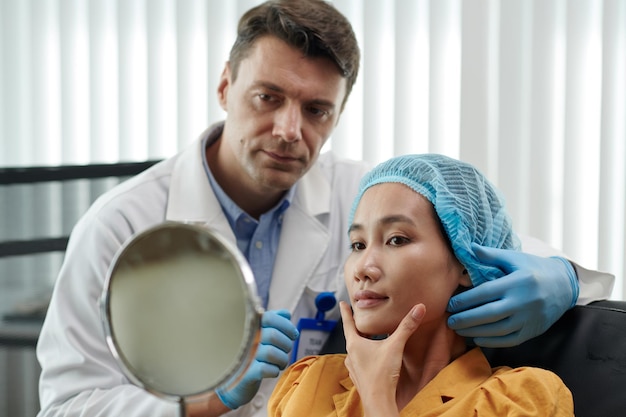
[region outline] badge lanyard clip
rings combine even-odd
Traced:
[[[333,293],[329,292],[323,292],[317,296],[315,302],[317,309],[316,318],[301,318],[298,323],[297,327],[300,333],[299,337],[295,342],[292,353],[291,363],[292,363],[306,356],[314,355],[318,355],[330,333],[337,324],[337,320],[325,320],[325,312],[331,310],[336,304],[336,299]]]

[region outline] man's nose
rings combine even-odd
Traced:
[[[299,106],[292,104],[286,104],[279,109],[276,113],[273,130],[273,135],[287,142],[293,142],[301,139],[302,117]]]

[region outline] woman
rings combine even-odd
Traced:
[[[353,310],[343,301],[340,306],[346,337],[347,355],[330,355],[304,358],[294,364],[283,374],[270,399],[269,416],[368,416],[573,416],[572,395],[559,377],[548,371],[536,368],[491,368],[479,347],[468,350],[464,339],[448,327],[446,307],[450,298],[457,292],[503,275],[497,268],[481,263],[476,255],[478,245],[506,249],[518,249],[518,243],[499,192],[483,175],[470,165],[445,156],[429,154],[401,156],[380,164],[364,177],[353,206],[349,230],[352,251],[345,264],[344,274]]]

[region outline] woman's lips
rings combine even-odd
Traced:
[[[354,303],[355,307],[360,308],[372,308],[377,306],[385,302],[389,298],[373,291],[365,290],[358,290],[354,295]]]

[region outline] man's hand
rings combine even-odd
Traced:
[[[448,325],[461,336],[473,338],[477,345],[487,347],[504,347],[517,345],[543,333],[567,310],[576,304],[579,291],[578,280],[572,265],[565,259],[557,257],[545,258],[514,251],[484,247],[473,244],[473,248],[478,258],[483,262],[500,268],[506,275],[473,288],[451,298],[447,310],[454,314],[448,318]]]
[[[262,316],[260,344],[257,349],[255,358],[237,385],[229,388],[228,384],[217,389],[216,393],[222,402],[231,409],[235,409],[249,402],[257,392],[263,379],[277,377],[282,369],[286,367],[289,362],[289,354],[298,335],[298,330],[290,320],[290,313],[285,310],[267,311]]]

